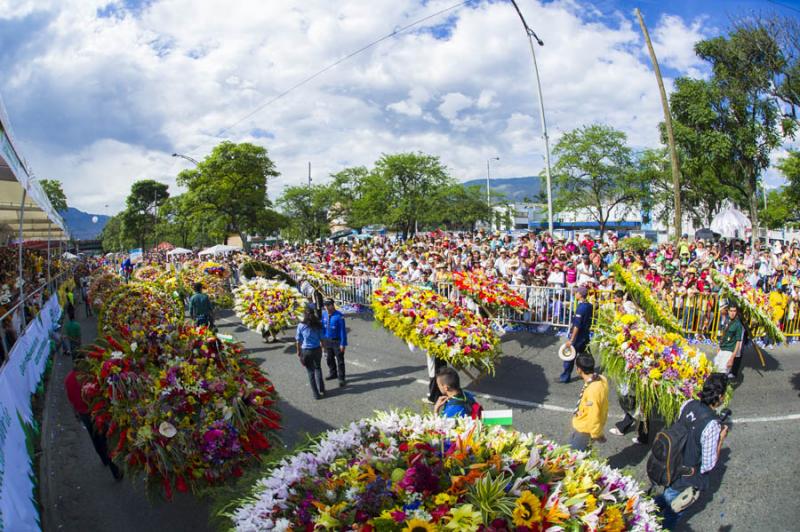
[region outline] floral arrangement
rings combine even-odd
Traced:
[[[646,318],[649,322],[662,327],[669,332],[676,333],[682,332],[682,328],[672,313],[659,302],[654,296],[648,286],[644,283],[634,274],[618,263],[611,264],[611,270],[615,277],[618,283],[622,284],[632,300],[643,312]]]
[[[737,287],[727,278],[715,269],[711,269],[710,273],[713,283],[720,288],[720,297],[733,302],[740,310],[742,317],[742,321],[750,330],[755,337],[763,333],[775,343],[786,343],[786,337],[770,316],[768,297],[753,288]],[[766,312],[761,308],[767,308]]]
[[[162,290],[149,284],[132,282],[122,285],[111,295],[98,315],[98,330],[104,332],[131,329],[140,329],[147,331],[165,328],[178,323],[183,320],[183,304]]]
[[[241,286],[234,290],[234,310],[244,325],[261,333],[268,333],[274,336],[279,331],[289,326],[294,322],[301,320],[306,300],[297,290],[282,282],[257,277],[244,282]]]
[[[633,314],[624,314],[617,312],[612,304],[603,306],[599,309],[594,331],[592,351],[599,354],[604,374],[621,384],[625,384],[635,395],[637,405],[649,418],[654,409],[670,424],[678,417],[681,404],[688,399],[697,397],[707,377],[713,372],[713,365],[702,352],[691,346],[686,339],[679,334],[666,331],[662,328],[648,323],[644,318]]]
[[[164,274],[164,270],[155,266],[149,265],[144,265],[134,269],[132,276],[135,280],[148,283],[156,283]]]
[[[285,458],[257,483],[251,496],[229,515],[239,532],[306,530],[411,531],[538,531],[551,530],[660,531],[655,504],[647,498],[636,481],[601,462],[536,435],[481,425],[480,421],[382,412],[372,419],[354,422],[347,428],[326,433],[311,449]]]
[[[456,367],[476,367],[494,373],[494,360],[500,353],[500,339],[491,326],[490,321],[430,290],[404,284],[385,278],[371,296],[375,320],[406,342],[427,351],[429,355],[439,358]]]
[[[317,288],[320,289],[323,285],[327,285],[337,287],[345,287],[346,285],[342,279],[323,271],[315,268],[309,264],[297,262],[289,263],[289,268],[296,274],[299,276],[304,277]]]
[[[122,285],[122,281],[119,276],[104,269],[99,269],[93,276],[90,283],[88,291],[88,296],[92,306],[98,312],[108,300],[111,295]]]
[[[223,264],[212,261],[207,261],[198,266],[202,271],[207,274],[222,279],[227,279],[231,276],[231,272],[229,268]]]
[[[502,280],[478,270],[458,272],[452,272],[452,278],[455,285],[461,292],[471,297],[478,305],[484,305],[493,310],[498,310],[504,307],[511,308],[521,312],[527,309],[527,304],[524,298],[507,283]]]
[[[106,336],[90,349],[87,357],[79,366],[83,395],[89,405],[96,428],[105,432],[109,442],[110,457],[134,475],[143,474],[151,489],[161,486],[167,499],[172,499],[173,488],[181,492],[195,491],[203,485],[214,485],[242,474],[243,468],[259,462],[260,456],[273,447],[273,432],[279,428],[280,415],[275,411],[276,394],[272,385],[252,360],[243,355],[241,345],[220,342],[206,327],[180,325],[162,333],[121,330]]]
[[[233,298],[227,286],[227,279],[224,274],[219,275],[208,273],[205,270],[215,263],[192,261],[183,264],[181,270],[174,275],[171,279],[165,282],[166,289],[175,290],[185,297],[189,297],[193,292],[193,285],[198,282],[202,283],[204,292],[207,293],[216,307],[229,308],[233,306]]]

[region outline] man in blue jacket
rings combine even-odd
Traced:
[[[588,292],[586,286],[580,286],[575,288],[573,293],[576,304],[576,309],[572,319],[568,339],[565,345],[572,345],[576,352],[576,357],[586,352],[590,339],[590,333],[593,315],[593,305],[586,300]],[[575,359],[563,362],[563,371],[560,377],[560,382],[565,383],[569,383],[571,379],[571,374],[575,364]]]
[[[345,320],[344,316],[335,307],[333,299],[328,298],[324,300],[324,309],[322,313],[323,337],[323,344],[326,354],[326,361],[329,371],[326,380],[333,380],[338,378],[339,386],[345,386],[345,369],[344,356],[347,344],[347,334]]]

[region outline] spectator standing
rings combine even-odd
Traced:
[[[732,373],[733,364],[736,358],[741,357],[741,350],[745,334],[744,327],[739,317],[737,307],[730,305],[727,308],[727,314],[728,320],[722,331],[721,337],[719,345],[720,349],[714,359],[715,371],[727,374]]]
[[[323,345],[326,355],[326,361],[329,372],[325,380],[331,380],[338,379],[339,386],[345,386],[345,366],[344,357],[347,344],[347,334],[345,318],[340,311],[335,308],[334,299],[328,298],[324,302],[324,309],[322,313],[323,339]]]
[[[570,437],[569,444],[573,449],[581,451],[588,450],[593,441],[604,441],[604,428],[607,420],[608,408],[608,384],[605,377],[597,374],[595,370],[593,357],[588,354],[582,354],[576,358],[577,371],[584,383],[579,400],[572,419],[572,433]]]

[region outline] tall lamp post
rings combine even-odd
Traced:
[[[517,12],[527,34],[533,59],[534,69],[537,84],[540,115],[543,131],[543,136],[545,148],[545,155],[546,163],[545,167],[547,186],[548,222],[549,233],[553,233],[553,219],[552,196],[550,155],[549,144],[540,79],[533,41],[534,37],[539,46],[544,46],[543,42],[527,24],[515,0],[510,0]]]
[[[487,171],[486,184],[487,206],[491,209],[490,192],[490,162],[494,160],[494,161],[498,161],[501,159],[497,156],[487,159]]]
[[[199,162],[195,159],[186,155],[181,154],[177,153],[173,153],[172,156],[173,157],[181,158],[186,160],[194,164],[195,166],[199,165]]]

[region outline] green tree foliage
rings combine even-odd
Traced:
[[[604,231],[612,212],[623,212],[632,208],[638,209],[640,201],[647,195],[646,184],[636,170],[632,157],[631,149],[627,146],[625,134],[608,126],[595,124],[579,128],[566,133],[554,148],[554,153],[558,159],[555,169],[555,188],[559,191],[553,208],[558,211],[570,211],[583,210],[600,225],[600,230]]]
[[[473,230],[478,221],[488,220],[490,213],[486,203],[484,188],[477,185],[466,187],[460,184],[451,184],[440,189],[435,195],[434,204],[440,207],[425,217],[433,224],[440,224],[449,230]]]
[[[319,185],[309,186],[297,186],[287,187],[277,202],[282,212],[288,218],[288,225],[283,231],[284,236],[290,240],[314,240],[330,234],[328,219],[330,208],[336,197],[331,186]]]
[[[66,211],[68,207],[66,196],[62,188],[62,184],[59,180],[49,179],[41,179],[39,182],[54,209],[58,212]]]
[[[759,213],[759,217],[767,228],[772,229],[780,229],[794,224],[800,220],[800,211],[798,211],[797,202],[791,198],[787,188],[783,188],[778,190],[770,190],[767,195],[766,207],[762,203]]]
[[[121,214],[123,240],[135,242],[138,247],[144,248],[149,239],[155,236],[157,209],[169,199],[168,185],[148,179],[136,181],[132,186],[130,193],[126,199],[126,208]]]
[[[107,222],[100,235],[103,249],[107,252],[116,252],[127,251],[135,246],[136,241],[125,237],[123,229],[123,217],[121,213],[111,217]]]
[[[696,54],[710,64],[713,74],[709,81],[678,79],[671,100],[676,123],[676,139],[682,153],[688,160],[682,165],[687,180],[708,193],[718,186],[749,211],[754,236],[758,228],[758,190],[762,173],[770,164],[769,154],[780,144],[783,137],[794,134],[795,121],[782,119],[780,109],[772,94],[772,82],[785,66],[785,61],[775,41],[762,30],[739,28],[726,37],[719,37],[699,42],[695,47]]]
[[[276,230],[276,224],[282,219],[268,209],[271,205],[267,196],[267,185],[268,179],[279,175],[265,148],[248,143],[234,143],[226,141],[218,145],[196,168],[185,170],[178,175],[178,183],[188,188],[191,209],[197,216],[214,225],[221,225],[227,234],[238,233],[247,247],[246,233],[268,234]]]
[[[785,189],[787,196],[796,206],[800,204],[800,151],[796,150],[790,150],[788,156],[780,161],[777,168],[782,172],[787,181]]]

